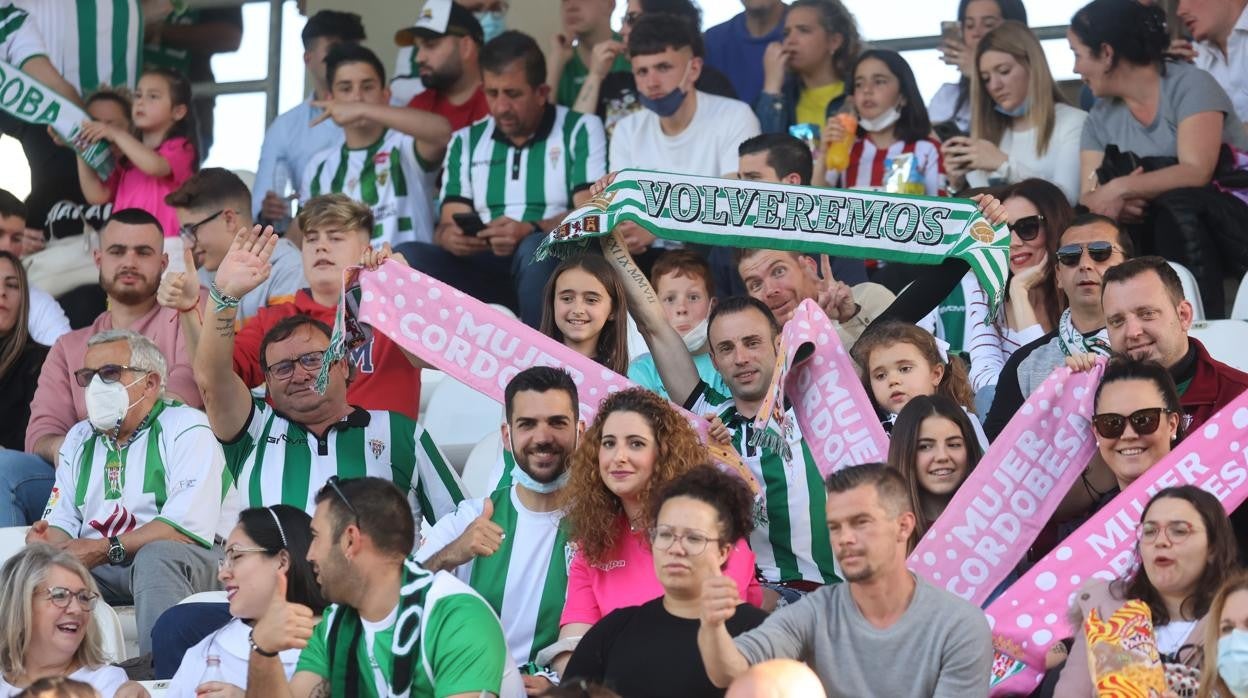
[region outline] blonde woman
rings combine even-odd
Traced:
[[[1208,616],[1212,620],[1205,625],[1204,645],[1205,649],[1198,698],[1230,698],[1248,693],[1248,625],[1248,572],[1239,571],[1225,581],[1211,603]]]
[[[130,682],[122,669],[107,664],[103,653],[100,631],[92,621],[92,609],[100,596],[95,582],[85,567],[71,554],[48,545],[36,543],[28,546],[6,562],[0,570],[0,618],[5,619],[0,631],[0,698],[11,698],[36,681],[47,677],[66,676],[90,685],[104,698],[141,698],[149,695],[138,683]]]
[[[977,44],[975,62],[979,72],[971,82],[972,123],[970,136],[954,136],[941,146],[945,164],[954,189],[1012,184],[1031,177],[1056,183],[1071,204],[1077,200],[1080,188],[1079,141],[1086,113],[1067,104],[1054,81],[1039,41],[1023,23],[1006,21],[985,35]]]

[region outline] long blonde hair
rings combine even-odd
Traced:
[[[99,590],[91,574],[73,555],[42,543],[30,544],[6,562],[0,570],[0,618],[6,619],[0,632],[0,671],[9,676],[18,676],[26,673],[26,655],[32,640],[33,605],[36,587],[46,582],[51,567],[60,567],[77,575],[89,592],[98,594]],[[81,666],[94,669],[107,663],[103,652],[101,632],[88,613],[86,635],[74,655],[74,660]]]
[[[1229,577],[1221,586],[1213,599],[1206,615],[1203,648],[1202,673],[1197,698],[1211,698],[1216,695],[1221,696],[1230,696],[1231,692],[1219,675],[1217,664],[1217,648],[1221,637],[1220,626],[1222,613],[1227,599],[1235,592],[1248,590],[1248,571],[1240,571]]]
[[[998,145],[1014,119],[997,111],[983,80],[978,77],[980,60],[986,51],[996,51],[1008,54],[1029,71],[1028,89],[1029,111],[1026,117],[1037,127],[1036,156],[1043,156],[1047,151],[1055,125],[1055,105],[1068,103],[1054,81],[1041,44],[1028,27],[1016,21],[1005,21],[984,36],[977,46],[975,57],[975,74],[972,78],[971,100],[973,116],[971,134],[972,138],[983,139]]]

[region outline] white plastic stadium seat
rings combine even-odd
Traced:
[[[1206,346],[1208,351],[1214,358],[1242,371],[1248,371],[1248,351],[1243,350],[1248,344],[1248,321],[1240,320],[1215,320],[1193,325],[1188,334],[1197,339]]]
[[[106,661],[112,663],[124,661],[132,656],[127,650],[127,644],[120,617],[116,611],[102,600],[98,600],[93,609],[92,618],[99,628],[102,640],[102,648]]]
[[[1190,302],[1193,308],[1193,323],[1204,322],[1206,317],[1202,299],[1195,276],[1191,271],[1184,266],[1176,262],[1167,262],[1177,273],[1181,281],[1185,298]]]
[[[1244,320],[1248,320],[1248,273],[1246,273],[1240,283],[1229,318],[1231,319]]]
[[[430,401],[423,424],[452,465],[461,472],[471,450],[484,437],[492,432],[497,432],[503,420],[503,408],[501,404],[462,383],[447,376],[441,382]]]
[[[179,601],[178,604],[195,603],[227,603],[226,591],[220,590],[218,591],[208,591],[193,594]]]
[[[428,406],[436,390],[441,383],[445,375],[442,371],[435,369],[425,368],[420,371],[420,382],[421,396],[420,400],[418,420],[423,424],[427,413]]]
[[[0,528],[0,564],[2,564],[20,551],[25,547],[25,538],[29,528],[28,526],[18,526]]]
[[[492,484],[490,480],[492,473],[502,457],[503,447],[501,434],[497,429],[492,433],[487,435],[473,447],[468,456],[462,471],[461,479],[465,488],[465,495],[470,498],[484,497],[490,493]]]

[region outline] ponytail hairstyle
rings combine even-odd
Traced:
[[[1114,50],[1110,69],[1117,66],[1120,60],[1138,66],[1156,65],[1164,75],[1165,54],[1170,42],[1164,9],[1153,5],[1145,5],[1135,0],[1093,0],[1075,13],[1070,22],[1070,31],[1097,57],[1101,56],[1106,45]]]
[[[870,356],[875,350],[903,343],[913,345],[931,366],[943,365],[944,369],[936,393],[950,399],[970,412],[974,411],[974,395],[970,383],[966,366],[958,355],[943,356],[934,336],[915,324],[893,319],[884,319],[871,324],[852,348],[851,355],[864,371],[864,384],[871,395],[869,367]]]
[[[188,142],[193,154],[193,171],[199,169],[200,161],[200,151],[197,127],[192,106],[192,94],[191,85],[187,77],[177,70],[165,67],[153,66],[144,69],[140,77],[151,76],[158,76],[167,82],[172,106],[185,106],[187,112],[183,118],[175,121],[165,136],[165,140],[175,137],[184,137]]]
[[[608,262],[603,257],[593,254],[585,254],[564,261],[556,268],[547,281],[543,297],[543,314],[539,330],[544,334],[562,343],[565,337],[556,324],[554,307],[557,281],[564,272],[575,269],[579,269],[591,275],[606,289],[610,307],[610,313],[598,336],[594,359],[600,364],[622,375],[628,374],[629,358],[627,342],[628,334],[628,306],[623,284]]]

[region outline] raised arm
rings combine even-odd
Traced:
[[[453,131],[449,121],[443,116],[426,111],[404,107],[358,102],[346,102],[334,100],[313,101],[313,106],[323,109],[322,113],[311,122],[312,127],[331,117],[337,125],[342,126],[363,118],[411,136],[416,140],[416,153],[427,163],[441,163]]]
[[[615,266],[627,293],[629,308],[650,351],[660,376],[669,395],[677,402],[685,401],[698,386],[700,379],[696,366],[680,335],[668,324],[656,292],[638,266],[618,233],[614,232],[609,236],[600,238],[606,259]]]
[[[258,224],[250,231],[241,228],[218,269],[214,285],[219,294],[235,301],[219,310],[216,300],[210,300],[204,309],[203,324],[208,330],[200,335],[193,359],[195,379],[204,398],[205,408],[214,433],[219,440],[230,441],[237,437],[245,426],[252,410],[252,399],[247,384],[233,371],[233,353],[238,299],[262,284],[272,270],[268,260],[278,242],[270,227],[262,228]]]

